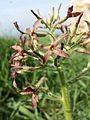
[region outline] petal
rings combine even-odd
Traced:
[[[44,56],[43,59],[43,64],[45,64],[49,58],[52,52],[51,50],[48,50]]]
[[[19,26],[16,21],[15,23],[14,21],[14,24],[16,28],[20,33],[25,34],[24,32],[20,30]]]
[[[41,19],[40,19],[36,21],[33,26],[33,30],[36,31],[36,29],[38,29],[40,27]]]
[[[44,75],[42,78],[41,76],[41,78],[35,86],[36,86],[36,90],[37,89],[44,83],[46,79]]]
[[[39,98],[36,94],[32,94],[32,107],[34,110],[37,106],[37,103],[39,99]]]
[[[85,21],[87,24],[89,32],[90,30],[90,22],[86,20]]]
[[[23,50],[20,46],[16,45],[13,45],[12,47],[14,50],[21,51]]]
[[[31,33],[31,32],[30,28],[26,28],[26,33],[30,35]]]
[[[26,95],[31,94],[35,92],[34,88],[30,87],[28,87],[24,89],[19,93],[22,95]]]
[[[59,56],[61,56],[67,58],[69,57],[69,54],[65,53],[64,51],[60,49],[55,47],[53,50],[53,53]]]
[[[68,18],[72,17],[76,17],[80,15],[82,13],[80,12],[73,12],[72,14],[73,8],[73,6],[72,6],[68,8],[67,16]]]
[[[72,16],[70,17],[76,17],[80,15],[82,13],[80,12],[76,12],[72,13]]]
[[[17,84],[15,78],[13,81],[13,85],[16,89],[17,88]]]
[[[66,38],[67,34],[63,34],[63,35],[58,36],[55,41],[51,46],[57,47],[56,46],[60,43],[61,43],[64,38]]]
[[[76,48],[73,50],[83,53],[90,55],[90,51],[80,48]]]

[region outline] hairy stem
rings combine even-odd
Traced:
[[[68,90],[64,77],[64,75],[63,71],[59,68],[57,68],[59,74],[60,82],[61,90],[62,98],[62,102],[64,111],[65,119],[68,120],[72,120],[72,115],[71,110],[69,97]]]

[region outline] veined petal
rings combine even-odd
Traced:
[[[53,53],[59,56],[61,56],[67,58],[69,57],[69,54],[65,53],[64,51],[60,49],[55,47],[53,50]]]

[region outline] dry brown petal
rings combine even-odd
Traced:
[[[52,53],[53,52],[49,49],[46,53],[43,58],[43,64],[45,64],[49,58]]]
[[[17,51],[22,51],[23,50],[20,46],[16,45],[13,45],[12,48]]]
[[[54,46],[55,47],[62,42],[63,39],[66,38],[67,34],[63,34],[63,35],[58,36],[54,42],[51,46]]]
[[[26,34],[24,32],[20,30],[19,25],[18,26],[17,22],[14,22],[14,24],[16,28],[21,34]]]
[[[24,89],[19,93],[22,95],[26,95],[31,94],[35,92],[34,88],[30,87],[28,87]]]
[[[31,35],[31,31],[30,28],[26,28],[26,33],[29,35]]]
[[[73,50],[83,53],[90,55],[90,51],[80,48],[76,48]]]
[[[72,6],[68,8],[67,16],[68,18],[72,17],[76,17],[80,15],[82,13],[80,12],[72,12],[73,10],[73,6]]]
[[[36,94],[32,94],[32,107],[34,110],[37,106],[37,103],[39,99],[39,98]]]
[[[53,50],[53,53],[59,56],[66,57],[64,58],[69,58],[70,57],[69,54],[65,53],[64,51],[60,49],[55,47]]]
[[[89,32],[90,30],[90,22],[86,20],[85,21],[87,24]]]
[[[16,89],[17,88],[17,84],[15,78],[13,81],[13,85]]]
[[[35,31],[39,28],[41,21],[41,19],[40,19],[36,21],[33,26],[33,31]]]

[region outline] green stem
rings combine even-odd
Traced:
[[[63,71],[59,68],[57,68],[59,74],[61,87],[62,101],[64,112],[64,113],[66,120],[72,120],[72,115],[71,110],[69,97],[68,90],[64,77],[64,75]]]

